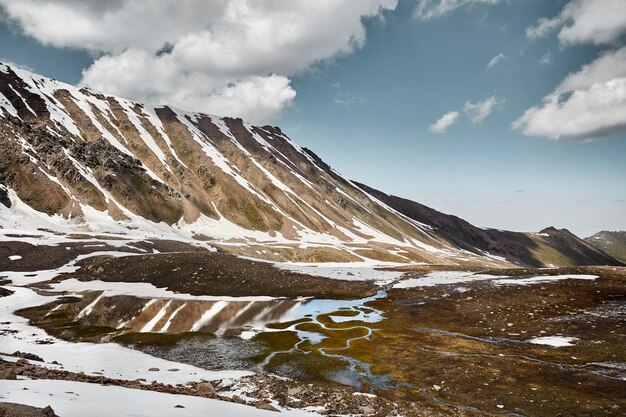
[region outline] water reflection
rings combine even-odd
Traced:
[[[380,312],[362,308],[363,303],[381,296],[380,294],[366,299],[354,300],[281,299],[257,301],[241,301],[219,300],[213,301],[158,298],[148,299],[125,295],[106,296],[100,291],[82,292],[82,299],[78,302],[63,304],[56,307],[54,311],[63,311],[69,314],[72,319],[86,326],[101,326],[110,327],[133,333],[157,333],[176,334],[189,332],[210,333],[220,336],[233,330],[254,329],[265,329],[267,324],[289,322],[308,317],[314,318],[320,314],[331,313],[331,318],[335,321],[357,320],[367,322],[381,321]],[[350,316],[332,315],[332,312],[350,310],[354,313]]]

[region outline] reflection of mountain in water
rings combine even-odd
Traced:
[[[250,326],[261,326],[268,323],[282,321],[290,311],[300,305],[302,301],[292,300],[248,301],[205,301],[158,299],[145,299],[129,296],[120,296],[104,297],[100,292],[88,292],[80,302],[60,305],[56,310],[66,311],[82,324],[89,326],[104,326],[123,329],[133,332],[176,333],[193,332],[213,333],[219,335],[230,329],[239,329]]]

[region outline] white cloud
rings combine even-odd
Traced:
[[[433,133],[440,134],[444,133],[447,129],[457,121],[460,115],[460,113],[456,111],[453,111],[446,113],[439,118],[436,122],[429,126],[429,131]]]
[[[588,139],[606,136],[621,130],[626,130],[626,77],[596,84],[587,89],[574,91],[569,97],[562,99],[562,95],[555,93],[547,96],[541,105],[533,107],[527,110],[522,117],[513,123],[512,128],[521,130],[525,135],[534,136],[542,136],[554,139],[568,136]]]
[[[562,92],[586,89],[595,84],[618,78],[626,78],[626,47],[613,51],[604,53],[592,62],[583,66],[578,72],[570,74],[565,78],[557,88],[557,90]]]
[[[535,26],[528,27],[526,30],[526,36],[531,39],[536,39],[543,38],[547,36],[552,32],[560,27],[563,23],[560,17],[557,17],[552,19],[544,18],[540,18]]]
[[[564,137],[575,137],[585,139],[604,137],[619,131],[626,130],[626,47],[621,49],[603,54],[591,63],[584,66],[578,72],[568,75],[554,91],[545,97],[540,105],[530,108],[517,120],[511,125],[515,129],[519,129],[526,135],[547,137],[553,139]]]
[[[473,4],[479,4],[494,5],[502,2],[504,0],[419,0],[414,11],[414,16],[421,20],[428,20],[437,17],[441,17],[454,11],[462,7]]]
[[[289,86],[289,77],[307,69],[321,61],[352,52],[365,44],[366,34],[361,19],[368,16],[380,16],[381,10],[395,8],[398,0],[291,0],[286,2],[275,0],[219,0],[208,2],[201,0],[167,0],[155,2],[124,0],[101,1],[97,0],[0,0],[0,6],[8,18],[19,25],[25,33],[45,44],[86,50],[100,56],[84,73],[82,83],[104,91],[143,101],[171,104],[191,110],[241,116],[257,121],[271,119],[292,102],[296,92]]]
[[[487,66],[487,70],[491,69],[493,67],[505,59],[506,59],[506,56],[504,54],[500,53],[492,58],[489,62]]]
[[[544,37],[553,31],[560,28],[558,35],[561,44],[578,44],[582,43],[607,44],[616,42],[626,30],[626,1],[622,0],[571,0],[563,9],[559,15],[552,19],[540,18],[536,26],[527,28],[526,34],[531,39]]]
[[[463,111],[474,125],[481,122],[498,106],[504,103],[504,99],[500,99],[494,96],[492,96],[476,103],[466,102]]]
[[[546,52],[542,57],[539,62],[539,63],[543,65],[547,65],[551,63],[552,59],[551,53],[550,52]]]

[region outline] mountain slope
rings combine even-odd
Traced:
[[[309,261],[378,261],[435,263],[449,265],[502,265],[512,262],[533,265],[535,246],[555,242],[536,242],[533,237],[514,234],[497,238],[507,245],[490,245],[493,238],[459,219],[453,221],[431,209],[429,216],[415,216],[413,212],[396,207],[371,189],[360,187],[338,174],[315,154],[294,144],[278,127],[251,125],[240,119],[186,112],[169,106],[149,106],[58,82],[10,65],[0,64],[0,223],[5,230],[47,229],[65,233],[76,231],[118,233],[170,239],[202,240],[233,253],[272,260]],[[550,246],[552,263],[604,263],[602,256],[583,256],[576,260],[562,253],[564,248]]]
[[[463,251],[432,232],[429,226],[404,217],[374,200],[334,171],[311,152],[298,147],[276,127],[251,125],[241,120],[187,112],[167,106],[153,107],[61,83],[2,63],[0,71],[0,199],[4,204],[0,217],[5,228],[42,227],[78,227],[93,231],[107,231],[210,240],[233,252],[273,259],[357,261],[371,259],[404,262],[410,261],[448,263],[490,261]]]
[[[458,247],[477,254],[486,253],[505,258],[511,262],[522,265],[539,267],[547,266],[604,265],[616,265],[620,263],[606,253],[584,241],[565,229],[558,230],[552,227],[547,228],[537,233],[525,233],[479,228],[455,216],[444,214],[416,202],[398,197],[389,195],[360,183],[356,183],[360,188],[401,213],[419,222],[432,225],[434,232],[452,242]]]
[[[610,255],[621,262],[626,263],[626,231],[602,231],[584,239],[585,241],[597,248]]]

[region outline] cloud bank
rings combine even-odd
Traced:
[[[126,0],[101,1],[97,0],[0,0],[0,6],[8,19],[18,25],[25,34],[46,45],[86,50],[98,57],[83,73],[82,84],[101,91],[155,104],[170,104],[186,109],[224,115],[241,116],[255,122],[271,121],[292,103],[296,93],[290,84],[290,77],[328,59],[351,53],[366,43],[366,33],[362,18],[379,16],[383,11],[396,8],[397,0],[291,0],[287,2],[275,0],[188,0],[149,2]]]

